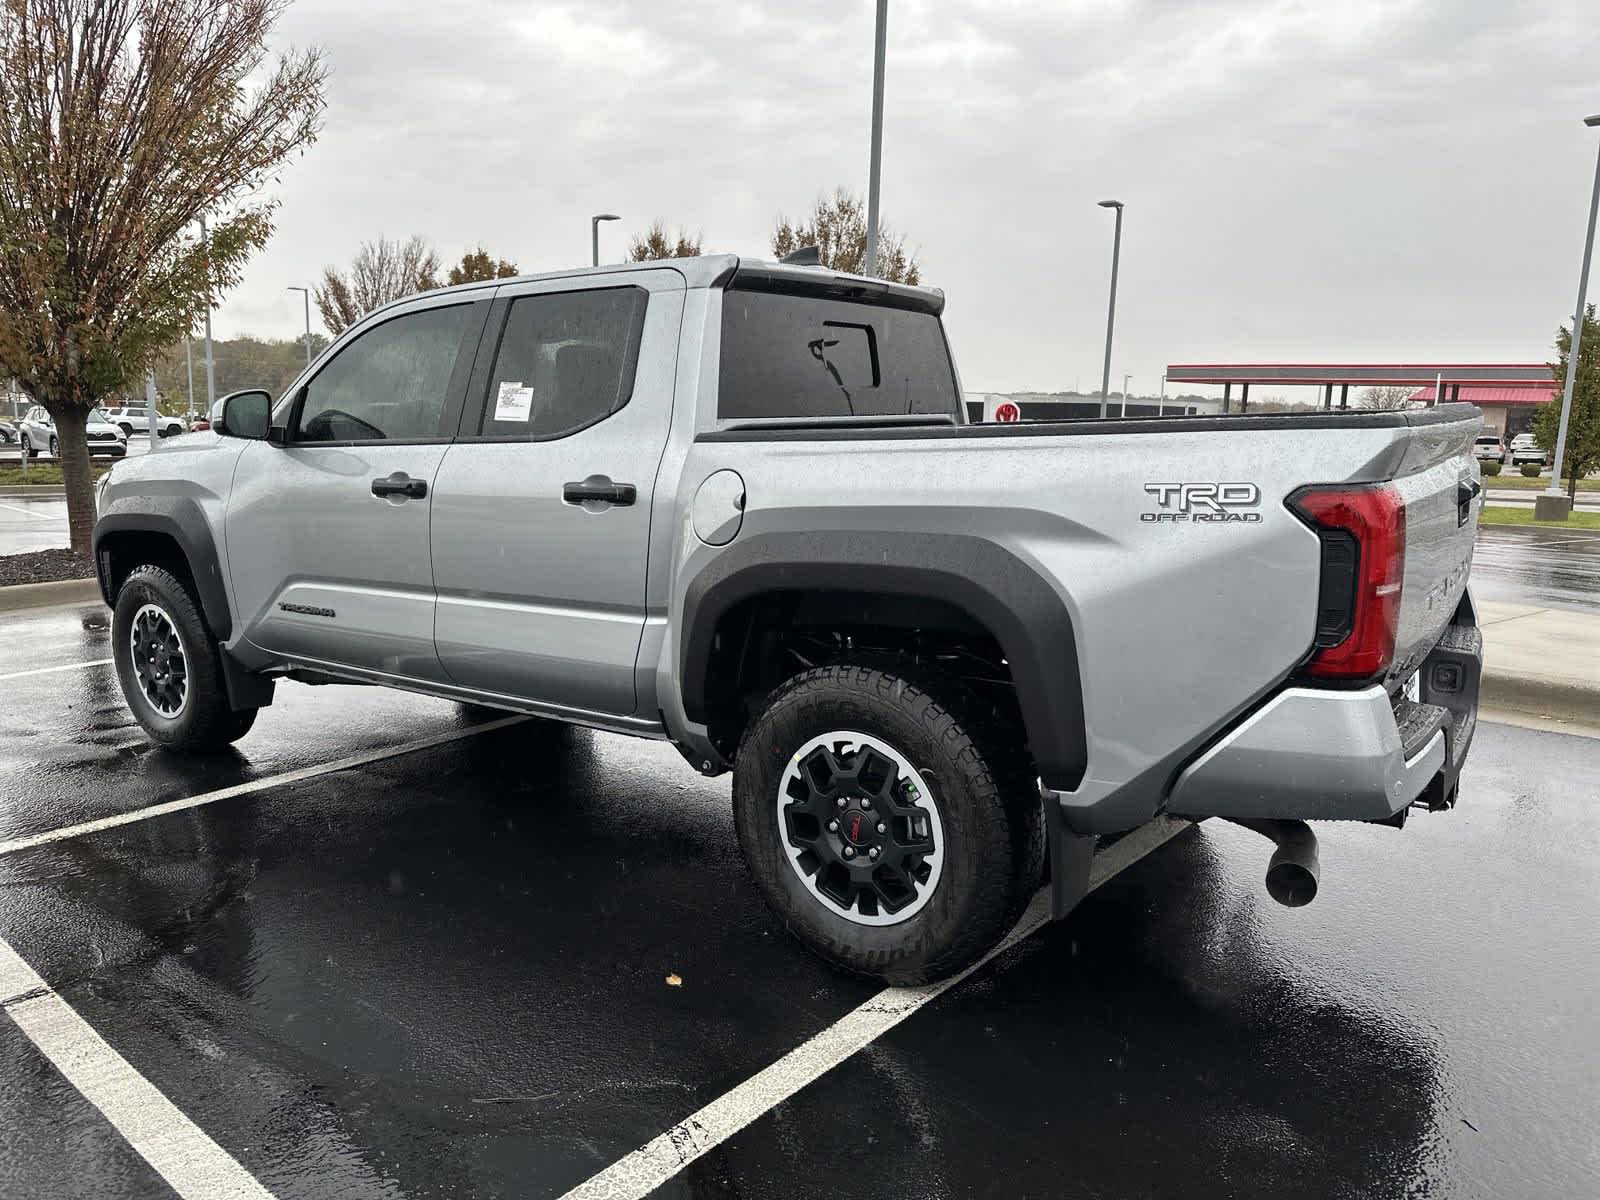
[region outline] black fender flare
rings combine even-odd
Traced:
[[[102,595],[109,606],[115,606],[116,596],[112,593],[108,551],[102,549],[106,538],[126,532],[162,534],[173,539],[187,560],[207,623],[218,641],[226,641],[232,634],[232,617],[223,571],[209,524],[197,501],[189,497],[155,496],[142,495],[113,501],[97,520],[92,537],[96,569]]]
[[[962,611],[996,637],[1010,667],[1031,750],[1046,786],[1069,791],[1080,783],[1086,766],[1087,744],[1078,654],[1071,614],[1061,597],[1033,566],[997,543],[976,535],[885,531],[762,533],[736,541],[688,583],[684,598],[679,674],[684,712],[692,722],[706,720],[711,654],[718,623],[736,604],[764,593],[818,589],[859,591],[893,596],[936,598]]]

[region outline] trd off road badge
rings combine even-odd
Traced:
[[[1141,522],[1154,522],[1259,523],[1262,518],[1257,508],[1260,498],[1259,488],[1252,483],[1227,482],[1223,483],[1146,483],[1143,489],[1155,499],[1159,509],[1140,513]]]

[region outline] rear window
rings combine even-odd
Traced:
[[[731,420],[957,413],[956,383],[940,320],[930,313],[821,297],[727,289],[723,296],[722,345],[717,416]]]

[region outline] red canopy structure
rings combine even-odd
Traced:
[[[1347,408],[1350,386],[1414,386],[1426,390],[1428,402],[1435,402],[1434,385],[1439,385],[1445,401],[1468,400],[1462,389],[1484,387],[1517,391],[1519,403],[1535,404],[1547,401],[1554,386],[1548,364],[1420,362],[1332,364],[1326,363],[1208,363],[1168,364],[1167,384],[1220,384],[1224,387],[1223,412],[1230,411],[1233,385],[1240,385],[1240,411],[1247,411],[1250,384],[1323,386],[1324,408],[1333,409],[1333,388],[1340,387],[1339,408]],[[1525,388],[1529,394],[1526,399],[1520,398]]]

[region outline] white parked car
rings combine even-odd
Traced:
[[[1510,453],[1513,466],[1520,466],[1527,463],[1536,463],[1542,466],[1548,465],[1548,456],[1545,450],[1539,446],[1533,434],[1529,433],[1520,433],[1512,439]]]
[[[1499,436],[1493,433],[1488,433],[1478,437],[1474,444],[1474,454],[1479,462],[1504,462],[1505,447]]]
[[[33,406],[23,416],[17,426],[20,452],[28,458],[36,458],[43,452],[55,459],[60,460],[60,445],[53,419],[43,406]],[[86,426],[86,439],[91,456],[122,458],[127,454],[127,438],[118,426],[112,424],[103,411],[97,408],[90,412]]]
[[[154,413],[147,406],[124,406],[107,409],[107,417],[129,437],[136,433],[149,434],[152,430],[152,419],[156,436],[166,437],[185,432],[187,427],[181,418]]]

